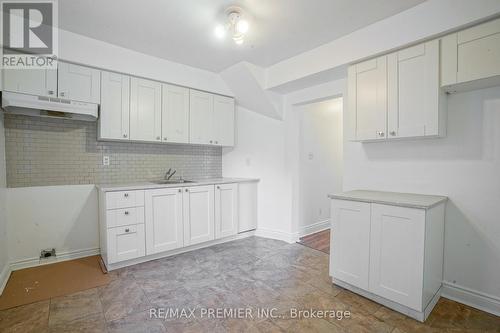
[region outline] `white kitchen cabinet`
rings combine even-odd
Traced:
[[[222,146],[234,146],[234,138],[235,134],[234,130],[235,126],[235,110],[234,99],[229,97],[214,95],[213,124],[213,130],[214,144]]]
[[[57,69],[3,69],[3,90],[7,91],[39,96],[56,97],[57,93]]]
[[[135,225],[111,228],[107,230],[107,237],[108,249],[107,253],[108,259],[108,263],[112,264],[118,262],[137,258],[145,255],[145,250],[144,225],[142,224]]]
[[[214,144],[213,131],[213,117],[214,95],[209,93],[194,90],[190,90],[190,125],[189,129],[190,139],[190,143],[197,144]]]
[[[258,198],[257,194],[258,190],[258,182],[243,182],[238,184],[238,211],[239,215],[238,220],[238,233],[239,233],[257,229],[258,219],[258,204],[257,200]]]
[[[349,111],[354,120],[355,141],[378,140],[387,138],[387,56],[383,56],[353,65],[348,68],[348,105]]]
[[[118,139],[129,140],[130,120],[130,76],[103,71],[101,74],[101,96],[99,120],[99,139]]]
[[[418,320],[424,321],[430,313],[440,297],[443,275],[444,217],[446,197],[373,191],[351,191],[341,194],[332,196],[331,211],[332,227],[331,240],[330,273],[333,279],[333,283],[350,290]]]
[[[334,279],[339,279],[359,288],[368,289],[369,277],[369,260],[370,228],[370,203],[336,200],[332,200],[331,207],[331,225],[332,231],[331,236],[332,252],[331,250],[333,275]]]
[[[172,85],[164,84],[162,86],[162,142],[189,143],[189,112],[190,104],[189,89],[187,88]]]
[[[425,210],[377,204],[372,204],[371,212],[370,249],[370,273],[369,290],[378,295],[414,309],[422,309],[422,295],[424,260]]]
[[[440,49],[439,40],[435,40],[398,51],[387,56],[388,88],[388,113],[387,124],[388,139],[394,139],[410,137],[443,136],[445,131],[445,95],[440,91],[439,74]]]
[[[184,246],[192,245],[212,240],[215,238],[214,231],[215,231],[214,220],[214,185],[209,185],[205,186],[195,186],[185,188],[183,194],[184,230]]]
[[[183,196],[182,189],[178,188],[167,188],[161,189],[146,190],[145,194],[145,208],[146,246],[146,254],[148,255],[162,252],[179,248],[184,245],[183,232]]]
[[[91,68],[59,61],[58,64],[58,97],[66,99],[99,104],[100,102],[100,71],[96,69]]]
[[[235,235],[238,231],[238,219],[239,215],[238,210],[238,184],[234,183],[232,184],[221,184],[215,186],[215,238],[217,239]]]
[[[130,84],[130,140],[161,142],[161,83],[154,81],[132,77]]]
[[[453,92],[477,89],[493,86],[500,85],[500,19],[496,19],[449,35],[442,38],[442,51],[441,85],[449,92]]]

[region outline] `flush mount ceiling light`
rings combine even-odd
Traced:
[[[215,35],[220,39],[224,39],[228,34],[232,38],[235,43],[239,45],[243,44],[245,36],[249,29],[249,22],[244,17],[242,9],[235,6],[233,6],[228,8],[225,12],[226,16],[226,22],[222,24],[218,24],[215,29]]]

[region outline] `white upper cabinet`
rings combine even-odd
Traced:
[[[158,253],[182,247],[184,243],[183,234],[183,198],[182,189],[176,188],[165,188],[163,189],[147,190],[145,193],[145,212],[146,246],[146,255]]]
[[[7,91],[28,94],[32,95],[52,97],[56,97],[57,93],[57,69],[3,69],[3,89]]]
[[[435,136],[444,135],[444,120],[441,113],[446,110],[443,106],[444,96],[440,91],[439,76],[439,40],[434,40],[429,42],[417,45],[388,55],[387,71],[388,75],[388,139],[411,137]]]
[[[58,97],[77,101],[94,103],[98,104],[100,101],[100,71],[92,68],[71,64],[60,61],[58,63]]]
[[[214,98],[214,118],[213,122],[214,138],[214,144],[222,146],[234,146],[235,108],[234,100],[233,98],[215,95]]]
[[[99,124],[99,139],[129,139],[130,96],[130,76],[103,71],[101,75],[101,98]]]
[[[483,88],[491,86],[500,85],[500,19],[497,19],[447,36],[442,39],[442,55],[441,84],[448,91],[452,92]]]
[[[189,89],[182,87],[165,84],[162,84],[162,141],[166,142],[183,143],[189,143]]]
[[[133,140],[161,142],[161,83],[154,81],[137,78],[131,78],[130,101],[130,139]]]
[[[354,118],[355,132],[355,141],[376,140],[386,139],[387,135],[386,126],[387,128],[387,56],[383,56],[378,58],[367,61],[348,67],[348,103],[349,111]]]
[[[214,222],[214,185],[209,185],[205,186],[198,186],[185,188],[183,194],[184,230],[184,246],[192,245],[212,240],[214,240],[215,235],[214,234],[215,229]]]
[[[215,139],[213,137],[213,119],[214,99],[214,95],[209,93],[194,90],[190,90],[190,126],[189,130],[190,138],[190,143],[197,144],[214,144]]]
[[[234,235],[238,232],[238,184],[222,184],[216,185],[215,194],[215,238],[217,239]]]

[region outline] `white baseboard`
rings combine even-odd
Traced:
[[[20,269],[38,266],[75,259],[96,255],[100,253],[100,248],[92,248],[90,249],[85,249],[74,251],[70,251],[57,254],[56,258],[50,259],[41,260],[38,258],[33,258],[25,259],[13,262],[10,263],[10,270],[14,271]]]
[[[307,226],[300,228],[299,233],[299,237],[301,237],[318,232],[325,230],[330,228],[330,218],[326,220],[317,222]]]
[[[5,265],[1,272],[0,273],[0,295],[2,294],[5,287],[7,283],[11,273],[11,269],[9,264],[5,264]]]
[[[443,281],[443,289],[442,296],[444,297],[458,302],[498,316],[500,316],[500,298],[490,295],[465,287],[446,281]]]
[[[257,228],[255,231],[255,236],[280,240],[284,241],[288,243],[294,243],[298,241],[299,239],[299,234],[297,233],[288,233],[280,230],[261,228]]]

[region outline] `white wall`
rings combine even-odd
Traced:
[[[37,263],[41,248],[42,249],[55,247],[60,256],[89,255],[98,253],[99,244],[98,221],[98,208],[97,191],[94,185],[74,185],[72,186],[50,186],[15,188],[9,188],[7,198],[8,240],[10,260],[17,268]]]
[[[0,114],[0,294],[2,293],[3,286],[8,274],[8,265],[9,261],[8,252],[7,232],[6,199],[6,181],[5,158],[5,142],[4,123],[4,119],[3,114]]]
[[[134,51],[108,43],[70,32],[63,30],[59,30],[59,57],[64,60],[105,69],[176,84],[207,91],[232,96],[232,92],[223,81],[219,74],[166,60]]]
[[[285,123],[237,106],[236,119],[236,147],[232,149],[224,149],[222,164],[224,177],[242,177],[259,178],[258,193],[258,229],[276,237],[288,240],[290,231],[289,216],[290,211],[289,202],[289,184],[286,177],[285,164]]]
[[[342,151],[342,98],[335,99],[299,106],[295,112],[299,113],[300,130],[299,163],[300,191],[299,196],[300,214],[298,230],[300,235],[309,234],[329,227],[330,209],[330,201],[327,194],[342,192],[342,168],[343,164]]]

